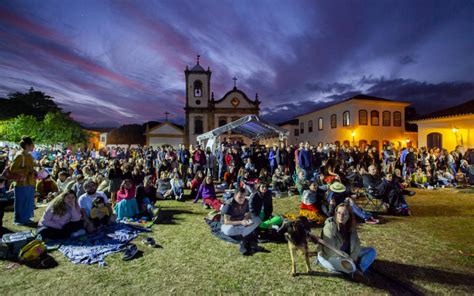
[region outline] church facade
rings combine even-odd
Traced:
[[[186,101],[185,112],[186,120],[184,132],[184,142],[187,146],[191,144],[195,145],[197,142],[196,137],[201,134],[236,120],[244,116],[252,114],[258,115],[260,110],[260,102],[256,93],[254,100],[250,99],[243,91],[237,88],[236,81],[234,77],[234,87],[229,91],[220,99],[215,99],[214,94],[211,90],[211,72],[209,66],[206,71],[200,64],[198,56],[196,65],[190,69],[187,66],[185,72],[186,92]],[[233,135],[229,135],[229,139],[232,139]],[[241,137],[237,134],[236,137]]]

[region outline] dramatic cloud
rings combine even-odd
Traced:
[[[259,92],[263,116],[274,121],[282,121],[300,113],[362,93],[411,102],[425,112],[457,104],[473,97],[474,69],[474,1],[310,1],[271,0],[213,1],[199,0],[185,1],[58,1],[6,0],[0,3],[0,98],[13,91],[26,91],[32,86],[49,94],[77,119],[87,124],[99,122],[142,123],[149,120],[162,120],[166,111],[171,113],[171,120],[183,123],[185,98],[184,68],[195,64],[195,54],[201,54],[201,65],[212,70],[211,86],[216,98],[221,98],[233,85],[232,77],[238,76],[237,86],[253,98]]]

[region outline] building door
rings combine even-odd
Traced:
[[[363,151],[367,145],[367,141],[365,140],[359,140],[359,146],[360,150],[361,150]]]
[[[371,146],[374,147],[376,147],[377,151],[380,151],[379,144],[380,143],[376,140],[372,140],[371,142]]]
[[[442,134],[438,133],[434,132],[436,133],[431,133],[427,135],[427,143],[428,149],[435,147],[441,148],[442,146]]]

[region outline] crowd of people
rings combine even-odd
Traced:
[[[33,225],[35,205],[43,203],[48,204],[38,224],[38,232],[43,238],[57,239],[83,235],[97,231],[116,221],[127,219],[140,219],[157,220],[159,200],[173,199],[179,201],[191,200],[221,215],[221,231],[226,235],[241,238],[240,250],[245,256],[259,250],[258,241],[259,233],[278,230],[283,221],[282,217],[273,213],[273,198],[298,195],[302,209],[327,217],[323,232],[325,239],[354,259],[364,255],[360,268],[364,272],[375,258],[375,250],[361,248],[356,233],[356,220],[375,225],[380,221],[371,213],[360,207],[356,200],[360,192],[379,202],[389,215],[410,215],[408,196],[415,194],[410,188],[424,188],[428,190],[474,183],[474,151],[459,146],[451,152],[441,148],[412,147],[395,149],[391,144],[386,144],[381,152],[375,147],[355,147],[302,143],[294,147],[280,143],[271,147],[227,143],[225,138],[214,151],[210,148],[203,149],[201,145],[126,148],[112,147],[96,150],[36,148],[31,138],[24,137],[17,148],[1,147],[0,184],[0,223],[3,217],[4,209],[9,201],[14,204],[14,223],[18,225]],[[332,257],[338,256],[323,248],[318,256],[320,264],[330,270],[346,272],[347,268]],[[184,195],[186,189],[190,194]]]

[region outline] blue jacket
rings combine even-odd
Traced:
[[[310,154],[308,150],[302,149],[299,153],[299,166],[304,169],[310,169],[311,167],[311,161]]]

